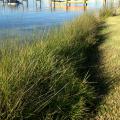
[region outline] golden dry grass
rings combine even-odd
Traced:
[[[99,46],[99,50],[101,53],[101,67],[104,75],[108,76],[109,77],[108,82],[111,81],[112,83],[109,91],[107,95],[105,96],[103,101],[100,107],[100,109],[96,118],[94,119],[99,120],[120,120],[120,16],[115,16],[117,17],[109,17],[106,21],[108,27],[102,31],[104,33],[108,33],[107,39]]]

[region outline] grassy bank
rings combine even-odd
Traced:
[[[86,51],[96,43],[97,27],[99,23],[95,17],[91,15],[84,15],[72,22],[66,24],[59,29],[53,30],[46,35],[41,38],[38,38],[37,42],[31,44],[27,44],[23,47],[18,45],[17,43],[11,42],[7,44],[2,44],[0,51],[0,120],[17,120],[21,119],[38,120],[38,119],[45,120],[58,120],[71,119],[73,120],[84,119],[88,112],[91,105],[95,98],[94,88],[89,84],[88,80],[89,78],[86,70],[86,66],[84,64],[86,60]]]

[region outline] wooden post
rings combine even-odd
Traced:
[[[108,0],[104,0],[105,6],[107,2],[107,1]]]
[[[38,5],[37,1],[38,3],[39,1],[40,10],[41,8],[41,0],[36,0],[36,9]]]
[[[68,0],[65,0],[66,4],[67,7],[68,4]]]
[[[53,0],[54,4],[53,2],[54,6],[53,5],[54,11],[56,6],[55,0]]]
[[[103,7],[106,7],[107,3],[107,0],[103,0]]]
[[[87,0],[84,0],[84,5],[87,6]]]

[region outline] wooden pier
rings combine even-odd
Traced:
[[[51,0],[52,4],[53,2],[56,3],[60,3],[73,4],[87,4],[87,1],[89,0]],[[14,3],[27,1],[28,3],[28,0],[0,0],[1,1],[4,3]],[[39,1],[41,2],[41,0],[35,0],[36,2]]]
[[[73,3],[76,4],[74,3],[83,4],[87,4],[87,1],[89,0],[52,0],[52,2],[59,3]]]
[[[60,4],[62,5],[63,3],[64,7],[69,7],[73,4],[83,4],[84,7],[87,6],[88,2],[89,1],[91,0],[49,0],[50,2],[51,9],[57,7],[55,6],[59,6],[57,5]],[[4,3],[2,4],[6,5],[4,4],[8,5],[6,4],[11,5],[15,5],[22,4],[28,7],[28,4],[29,0],[0,0],[0,3]],[[34,0],[34,1],[36,5],[36,7],[40,8],[39,7],[41,8],[42,6],[42,1],[45,1],[43,0]],[[100,0],[103,1],[103,6],[106,6],[108,1],[109,0]]]
[[[86,11],[86,5],[87,7],[88,0],[51,0],[51,8],[55,8],[54,9],[56,8],[56,4],[65,4],[67,12],[68,10],[68,9],[71,5],[72,4],[83,4],[83,5]]]

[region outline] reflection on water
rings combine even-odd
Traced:
[[[7,4],[7,0],[0,0],[0,35],[2,35],[4,36],[6,32],[3,32],[7,30],[9,33],[9,30],[13,29],[18,33],[23,31],[24,29],[24,33],[30,31],[34,29],[38,29],[42,27],[46,27],[50,26],[59,25],[65,21],[70,20],[81,14],[86,11],[90,11],[91,12],[96,11],[102,7],[105,1],[105,0],[88,0],[88,2],[87,6],[82,3],[75,3],[67,4],[67,6],[65,2],[51,2],[51,0],[19,0],[19,4],[12,6],[14,5],[9,5]],[[106,0],[106,2],[108,5],[108,2],[113,1],[113,0]],[[116,0],[114,0],[114,1],[118,1]]]

